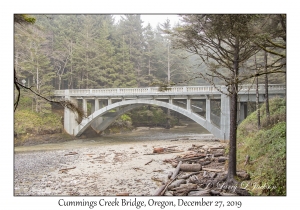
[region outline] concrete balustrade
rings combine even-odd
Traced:
[[[203,92],[204,93],[219,94],[218,89],[222,89],[222,86],[216,86],[217,88],[211,86],[187,86],[182,87],[171,87],[167,89],[169,90],[163,91],[159,91],[159,87],[136,88],[121,88],[99,89],[73,89],[69,90],[69,95],[74,96],[81,96],[88,95],[92,96],[109,95],[125,95],[144,94],[146,95],[151,93],[156,94],[169,94],[173,95],[185,93],[187,94],[192,93],[199,93]],[[252,92],[256,90],[256,85],[243,85],[239,87],[239,92],[243,92],[247,91]],[[287,86],[278,84],[271,84],[267,87],[269,87],[269,91],[285,90]],[[55,90],[54,93],[55,96],[65,96],[65,90]],[[259,91],[264,91],[265,87],[263,84],[259,84]]]

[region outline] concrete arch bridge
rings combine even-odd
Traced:
[[[121,88],[99,89],[76,89],[56,90],[54,96],[69,100],[76,104],[81,103],[83,110],[87,115],[87,104],[91,103],[91,112],[87,118],[83,119],[79,125],[76,121],[76,115],[66,107],[64,111],[64,128],[67,133],[75,136],[79,136],[90,126],[98,132],[103,131],[120,116],[125,113],[138,107],[145,105],[153,105],[167,108],[183,115],[191,119],[206,129],[216,137],[222,140],[229,140],[230,107],[228,96],[219,92],[214,86],[185,86],[183,87],[172,87],[166,91],[159,91],[159,87],[135,88]],[[256,101],[256,93],[254,85],[244,85],[240,87],[239,93],[238,116],[240,122],[246,117],[246,105],[248,101]],[[269,85],[269,97],[282,97],[286,95],[285,85]],[[211,101],[216,100],[220,102],[220,111],[218,115],[211,112]],[[264,85],[259,85],[259,100],[263,103],[265,94]],[[225,86],[218,86],[222,91],[226,92]]]

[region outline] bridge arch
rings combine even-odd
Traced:
[[[194,113],[193,112],[170,103],[165,102],[161,101],[144,99],[132,99],[134,100],[130,100],[118,102],[111,104],[96,111],[87,118],[82,121],[74,130],[76,136],[80,136],[92,123],[93,121],[107,113],[113,109],[123,107],[124,111],[119,112],[119,116],[120,115],[126,112],[126,109],[128,111],[137,105],[145,105],[143,104],[154,105],[164,107],[172,110],[184,115],[197,123],[206,129],[216,137],[218,138],[222,138],[221,130],[210,122],[209,122],[204,118]],[[109,123],[107,124],[111,124],[113,121],[112,119]]]

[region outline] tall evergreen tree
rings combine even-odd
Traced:
[[[230,98],[230,137],[229,141],[230,145],[229,154],[229,160],[227,180],[228,183],[232,183],[236,174],[236,141],[237,119],[237,102],[238,85],[241,81],[240,74],[240,65],[257,52],[257,48],[252,43],[251,32],[256,15],[187,15],[183,16],[184,25],[176,28],[176,31],[172,34],[177,40],[177,45],[201,57],[202,61],[209,64],[214,63],[212,64],[216,67],[209,70],[212,72],[206,75],[199,73],[199,75],[206,79],[214,85],[216,85],[206,76],[217,76],[225,82],[228,88],[227,93]],[[225,68],[227,71],[220,72],[221,67]]]
[[[137,85],[141,87],[141,72],[144,66],[143,59],[145,44],[143,35],[144,29],[142,25],[142,21],[140,15],[125,15],[120,22],[119,26],[121,31],[122,36],[124,36],[124,39],[129,48],[129,56],[130,60],[133,64],[133,69],[134,67],[136,77]]]

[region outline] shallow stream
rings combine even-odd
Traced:
[[[144,141],[146,143],[150,141],[162,140],[190,139],[199,139],[205,134],[209,134],[208,131],[201,126],[193,122],[188,122],[186,126],[180,126],[173,128],[169,129],[159,128],[148,128],[146,127],[140,128],[132,132],[126,133],[116,134],[98,137],[85,139],[77,139],[65,142],[57,143],[42,144],[31,146],[21,146],[15,147],[15,152],[28,152],[35,151],[56,150],[73,149],[77,148],[92,147],[112,145],[119,144],[125,144]]]

